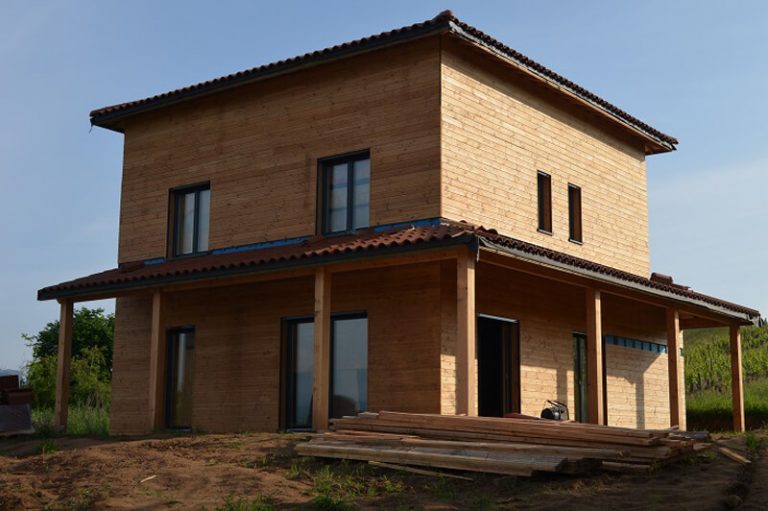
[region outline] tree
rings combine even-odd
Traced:
[[[70,399],[72,403],[102,408],[109,406],[114,330],[114,314],[104,314],[104,309],[89,309],[84,307],[75,311],[73,317],[73,327]],[[52,407],[55,402],[55,394],[58,348],[59,321],[49,322],[37,335],[22,334],[23,339],[33,348],[33,361],[26,366],[26,380],[34,392],[36,405],[40,407]]]
[[[80,357],[84,349],[90,347],[98,347],[103,354],[107,368],[111,372],[112,364],[113,343],[114,333],[114,314],[105,314],[102,308],[91,309],[83,307],[74,311],[73,317],[72,350],[72,358]],[[60,322],[56,320],[47,324],[37,335],[22,334],[22,338],[33,348],[33,360],[39,360],[45,357],[55,357],[58,352],[58,343]]]

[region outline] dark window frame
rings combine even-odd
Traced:
[[[582,198],[582,188],[569,182],[568,187],[568,200],[569,222],[569,241],[578,244],[583,244],[583,221]]]
[[[199,206],[200,200],[200,192],[207,190],[211,190],[210,182],[199,183],[172,188],[169,191],[169,218],[168,222],[169,234],[168,238],[170,242],[168,249],[168,256],[172,258],[182,258],[209,254],[211,249],[203,250],[197,250],[198,243],[200,210]],[[179,224],[181,218],[180,211],[181,204],[180,197],[190,193],[195,193],[195,207],[192,244],[193,248],[192,252],[186,253],[177,253],[178,246]],[[209,210],[209,233],[210,231],[210,208]]]
[[[542,233],[552,235],[552,180],[551,175],[539,170],[537,176],[538,231]]]
[[[196,349],[196,328],[190,324],[184,326],[168,327],[165,331],[165,345],[164,349],[165,353],[165,383],[163,388],[165,395],[163,400],[165,408],[164,413],[164,420],[165,428],[169,430],[184,431],[191,430],[192,425],[178,426],[171,425],[172,420],[173,396],[173,383],[171,376],[173,372],[174,354],[175,344],[174,346],[173,337],[181,333],[192,334],[193,344],[191,349]]]
[[[317,234],[322,235],[339,235],[351,233],[358,229],[364,229],[370,226],[354,228],[354,210],[352,206],[354,193],[353,173],[354,163],[358,161],[369,160],[370,166],[370,148],[318,159],[319,190],[318,191]],[[332,167],[343,163],[347,163],[347,198],[346,202],[347,214],[347,224],[345,230],[331,231],[329,225],[329,171]],[[370,213],[370,181],[369,183],[369,215]]]

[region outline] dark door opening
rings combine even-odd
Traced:
[[[193,328],[177,328],[169,331],[167,347],[166,392],[166,424],[169,429],[186,429],[192,427],[192,392],[194,361],[194,346],[195,334]]]
[[[511,412],[520,412],[520,363],[519,340],[519,324],[515,321],[484,316],[478,316],[477,321],[478,401],[478,412],[480,416],[499,417]]]

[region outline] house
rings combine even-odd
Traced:
[[[756,310],[696,292],[664,275],[649,273],[646,156],[673,151],[677,141],[446,12],[428,21],[147,98],[92,111],[91,123],[125,135],[117,268],[40,289],[38,299],[60,301],[61,320],[56,421],[66,427],[73,303],[116,297],[116,312],[111,429],[113,434],[140,434],[164,428],[191,428],[209,431],[272,431],[328,428],[329,419],[367,409],[498,416],[514,411],[537,416],[550,399],[565,402],[576,420],[644,428],[685,427],[682,329],[727,325],[731,331],[735,429],[744,428],[739,327],[758,320]]]

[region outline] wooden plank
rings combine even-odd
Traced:
[[[149,429],[153,431],[164,427],[165,371],[165,358],[166,346],[164,316],[164,296],[162,292],[157,291],[152,294],[152,314],[151,323],[150,356],[148,413]]]
[[[411,473],[415,474],[456,479],[469,481],[473,481],[473,479],[469,477],[453,474],[422,469],[408,466],[376,461],[369,461],[368,463],[374,467],[383,468]]]
[[[56,394],[54,416],[54,427],[59,431],[66,431],[67,425],[69,394],[72,341],[73,315],[73,302],[70,300],[62,300],[60,303],[60,317],[58,351],[56,385]]]
[[[718,445],[717,447],[719,452],[732,460],[742,464],[747,465],[751,464],[751,460],[750,460],[738,453],[726,447]]]
[[[477,415],[476,401],[477,397],[477,391],[475,383],[476,371],[476,358],[475,354],[476,342],[475,282],[475,255],[469,252],[457,259],[457,293],[456,304],[457,308],[456,325],[456,414],[466,414],[472,416]]]
[[[743,376],[742,353],[740,330],[738,325],[732,324],[730,327],[730,347],[732,390],[733,426],[734,431],[741,432],[745,431],[744,399],[743,394]]]
[[[331,302],[331,290],[332,274],[324,267],[318,267],[315,274],[314,299],[314,339],[313,380],[313,410],[312,414],[313,428],[317,431],[323,431],[328,428],[330,385]]]
[[[670,427],[684,427],[685,421],[680,384],[680,324],[679,313],[676,309],[668,308],[666,312],[667,336],[669,402],[670,410]]]
[[[587,326],[587,381],[588,403],[588,421],[593,424],[604,424],[605,420],[603,404],[603,379],[602,332],[601,299],[600,289],[588,288],[584,291],[586,296]]]

